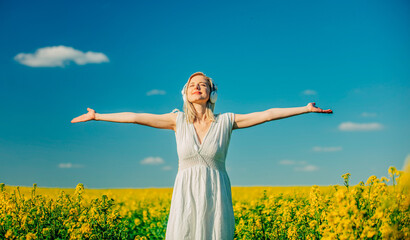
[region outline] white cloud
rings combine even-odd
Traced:
[[[286,160],[287,159],[279,161],[279,164],[282,165],[303,165],[307,163],[306,161],[302,161]]]
[[[149,91],[145,94],[148,96],[155,95],[165,95],[166,93],[164,90],[154,89]]]
[[[282,160],[278,162],[280,163],[278,164],[283,165],[289,165],[293,166],[293,170],[296,171],[303,171],[308,172],[313,171],[317,171],[319,168],[316,166],[309,164],[305,161],[284,160]]]
[[[383,127],[383,125],[379,123],[359,123],[347,122],[343,122],[345,123],[341,123],[338,128],[342,131],[372,131],[381,130]]]
[[[296,162],[292,160],[282,160],[278,163],[281,165],[294,165]]]
[[[170,166],[164,166],[162,169],[162,170],[167,171],[171,170],[173,168]]]
[[[313,151],[318,152],[328,152],[341,151],[342,149],[342,147],[338,146],[340,147],[323,147],[315,146],[317,147],[313,147]]]
[[[303,94],[306,95],[315,95],[318,93],[314,90],[306,89],[308,90],[303,91]]]
[[[375,117],[378,115],[375,113],[364,112],[360,115],[363,117]]]
[[[141,164],[146,165],[156,165],[163,164],[164,162],[164,160],[160,157],[148,157],[140,161]]]
[[[65,163],[61,163],[57,166],[60,168],[81,168],[84,166],[79,164]]]
[[[351,91],[355,94],[360,94],[365,92],[361,89],[354,89]]]
[[[298,171],[303,171],[307,172],[316,171],[319,169],[317,166],[311,165],[307,165],[305,166],[297,167],[293,170]]]
[[[73,48],[60,45],[61,46],[56,46],[40,48],[36,50],[34,54],[30,53],[20,53],[15,56],[14,59],[21,64],[32,67],[62,67],[68,64],[72,61],[79,65],[84,65],[88,63],[97,63],[108,62],[109,60],[106,55],[102,53],[94,52],[89,51],[85,53],[79,50]]]

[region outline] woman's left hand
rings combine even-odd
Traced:
[[[331,109],[325,110],[322,109],[315,106],[316,103],[314,102],[310,103],[307,106],[309,112],[327,113],[333,113]]]

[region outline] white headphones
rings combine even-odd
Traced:
[[[209,97],[210,102],[214,104],[215,102],[216,104],[217,98],[217,87],[215,83],[211,84],[213,85],[211,89],[210,98]],[[185,95],[186,91],[187,83],[186,83],[183,88],[181,92],[181,93],[183,97],[183,101],[186,102],[187,100],[186,93]]]

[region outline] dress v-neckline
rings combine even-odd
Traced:
[[[202,138],[202,142],[201,143],[197,132],[194,125],[193,123],[192,126],[194,133],[196,139],[200,147],[201,146],[202,146],[206,139],[212,127],[214,122],[211,122],[211,124],[206,133],[203,139]]]
[[[202,142],[200,142],[199,137],[195,128],[194,124],[192,122],[192,128],[194,132],[194,134],[198,144],[199,144],[199,148],[201,148],[203,146],[205,141],[206,141],[207,137],[208,136],[210,131],[211,131],[214,124],[216,120],[215,118],[215,121],[212,121],[210,126],[207,131],[203,139],[202,138]]]

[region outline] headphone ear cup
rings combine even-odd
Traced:
[[[216,91],[212,91],[210,95],[210,102],[212,103],[216,103],[217,99],[217,92]]]
[[[213,85],[212,91],[210,95],[210,102],[214,104],[215,102],[216,104],[217,98],[217,86],[214,82]]]
[[[185,103],[187,99],[186,98],[186,93],[185,95],[186,89],[186,85],[188,84],[185,84],[181,92],[183,99],[183,100]]]

